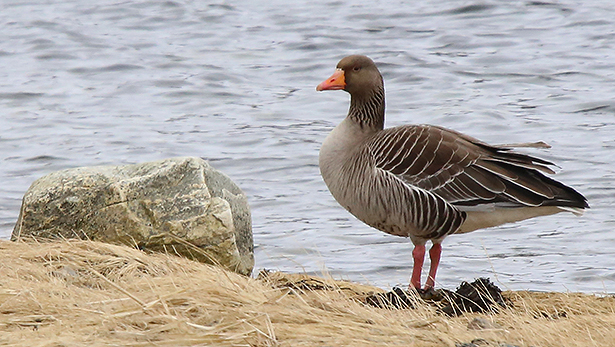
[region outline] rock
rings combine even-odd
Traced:
[[[30,237],[51,239],[64,238],[78,238],[134,246],[148,250],[175,253],[203,262],[220,265],[238,273],[249,275],[254,265],[250,210],[245,195],[227,176],[213,168],[203,159],[192,157],[182,157],[133,165],[85,167],[54,172],[35,181],[25,194],[18,220],[12,234],[12,241]]]
[[[480,278],[471,283],[463,281],[455,292],[448,291],[446,295],[447,305],[441,308],[441,312],[451,316],[457,316],[461,315],[465,312],[477,312],[482,313],[486,312],[497,313],[500,307],[507,307],[506,299],[502,295],[502,290],[486,278]]]
[[[477,317],[470,321],[467,326],[468,330],[484,330],[497,329],[501,329],[501,326],[496,323],[480,317]]]
[[[467,312],[492,313],[497,313],[500,307],[507,307],[511,302],[502,296],[502,291],[487,278],[480,278],[471,283],[463,281],[455,292],[445,289],[432,289],[426,290],[423,289],[408,291],[395,286],[391,292],[381,293],[377,293],[366,297],[365,304],[381,308],[394,309],[411,309],[416,307],[415,303],[419,300],[437,307],[439,312],[443,313],[449,316],[458,316]]]
[[[368,305],[380,308],[393,309],[411,309],[415,308],[420,294],[410,292],[398,287],[394,287],[391,292],[381,293],[377,293],[370,295],[365,298],[365,303]]]

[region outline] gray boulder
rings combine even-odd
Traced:
[[[213,168],[203,159],[192,157],[181,157],[133,165],[85,167],[54,172],[35,181],[25,194],[18,220],[12,234],[11,240],[26,238],[66,239],[75,238],[135,246],[143,249],[177,254],[207,263],[219,265],[236,272],[249,276],[254,265],[250,210],[245,195],[227,176]]]

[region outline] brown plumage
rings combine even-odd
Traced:
[[[347,57],[340,61],[334,74],[318,86],[317,90],[346,90],[352,97],[347,117],[326,138],[320,151],[319,164],[324,181],[337,201],[359,219],[371,226],[388,233],[411,238],[415,246],[413,253],[414,265],[410,286],[419,289],[426,242],[431,239],[433,245],[430,251],[431,265],[425,288],[433,287],[441,250],[441,242],[447,235],[466,232],[534,217],[566,211],[578,213],[589,207],[585,198],[575,190],[544,175],[554,173],[549,167],[553,163],[531,156],[511,151],[511,146],[493,146],[458,132],[431,125],[409,125],[384,129],[385,96],[382,76],[370,58],[356,55]]]

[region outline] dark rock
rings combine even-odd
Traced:
[[[450,316],[457,316],[467,312],[498,312],[499,307],[505,307],[506,303],[499,288],[488,279],[484,278],[480,278],[471,283],[464,282],[459,286],[455,292],[449,292],[446,297],[447,304],[439,310]]]
[[[366,297],[365,302],[367,304],[374,307],[392,309],[409,309],[415,307],[415,303],[418,299],[417,295],[413,293],[410,293],[398,287],[394,287],[392,291],[384,293],[377,293]]]
[[[480,278],[471,283],[463,282],[455,292],[444,289],[416,290],[409,292],[400,288],[396,287],[390,292],[371,295],[366,298],[365,303],[369,305],[382,308],[397,309],[407,309],[416,307],[416,302],[421,300],[431,304],[439,308],[439,311],[450,316],[457,316],[467,312],[498,312],[499,307],[506,307],[506,302],[501,294],[501,290],[488,279]]]

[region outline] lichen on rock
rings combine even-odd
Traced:
[[[174,253],[204,262],[218,265],[242,274],[249,275],[254,265],[250,210],[245,193],[225,175],[212,167],[203,159],[192,157],[182,157],[132,165],[84,167],[53,172],[35,181],[24,196],[20,214],[12,235],[12,240],[27,238],[52,239],[68,239],[75,238],[129,245],[148,250]]]

